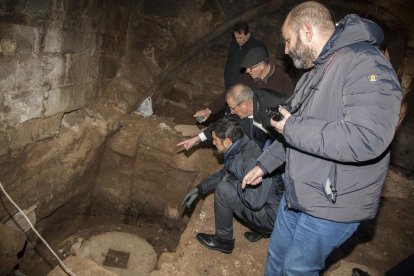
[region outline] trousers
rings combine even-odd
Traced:
[[[261,209],[257,211],[249,210],[242,202],[237,192],[235,185],[241,185],[241,183],[228,181],[221,181],[218,185],[215,191],[215,199],[214,206],[215,218],[216,236],[225,240],[233,240],[233,213],[246,224],[246,226],[255,231],[264,234],[271,234],[272,232],[276,217],[277,211],[277,206],[266,205]]]
[[[268,255],[265,270],[265,276],[289,275],[319,275],[319,271],[324,269],[326,259],[333,249],[337,248],[351,236],[355,232],[360,223],[343,223],[325,220],[311,216],[301,212],[290,209],[286,209],[286,201],[283,195],[280,204],[274,229],[271,236],[268,249]]]

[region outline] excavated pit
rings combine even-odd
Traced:
[[[177,123],[195,124],[192,114],[213,100],[223,89],[223,70],[232,27],[237,18],[251,21],[251,32],[268,45],[272,61],[283,57],[283,48],[279,43],[279,32],[285,14],[294,3],[279,1],[206,1],[197,6],[193,2],[163,1],[107,1],[83,2],[69,0],[63,4],[57,1],[10,1],[2,6],[1,72],[2,98],[0,145],[0,174],[6,189],[23,209],[32,211],[36,217],[35,226],[61,258],[72,261],[76,253],[86,258],[84,263],[75,263],[78,270],[90,263],[86,253],[90,240],[113,233],[126,237],[138,237],[146,241],[154,250],[159,266],[150,275],[263,275],[268,239],[251,244],[242,237],[246,229],[235,221],[236,248],[232,255],[209,251],[195,240],[195,232],[214,232],[213,199],[211,195],[202,204],[198,204],[191,218],[180,215],[179,205],[183,195],[203,178],[219,167],[211,149],[199,149],[184,153],[174,146],[185,137],[175,130]],[[414,246],[413,224],[414,220],[412,162],[412,114],[410,110],[393,144],[393,164],[409,170],[410,174],[404,176],[392,168],[385,186],[381,208],[377,220],[364,222],[354,237],[332,255],[324,275],[350,275],[352,267],[360,267],[374,275],[380,275],[412,253]],[[413,103],[412,66],[412,50],[411,5],[402,1],[381,4],[362,1],[352,4],[330,3],[339,17],[351,11],[370,17],[384,26],[392,63],[401,78],[404,95],[410,107]],[[27,233],[29,242],[19,256],[18,269],[27,275],[46,275],[59,263],[29,229]],[[138,102],[154,94],[155,112],[168,118],[154,116],[146,119],[132,114]],[[1,219],[4,224],[17,212],[2,196]],[[136,258],[132,250],[109,244],[99,253],[107,257],[109,249],[130,255],[127,265]],[[11,234],[6,236],[16,244],[19,239]]]
[[[37,224],[37,228],[63,260],[71,255],[94,261],[108,270],[114,271],[122,275],[147,275],[154,269],[161,254],[175,251],[189,218],[181,213],[180,204],[184,194],[199,181],[218,167],[218,161],[213,152],[207,148],[189,153],[183,151],[175,146],[184,137],[174,130],[170,119],[157,117],[145,118],[133,114],[125,117],[121,126],[105,143],[101,150],[99,163],[92,167],[97,173],[85,173],[84,182],[93,182],[93,188],[82,196],[74,198]],[[18,268],[29,275],[46,275],[59,263],[41,241],[32,236]],[[128,268],[114,267],[118,261],[110,263],[111,252],[125,252],[120,254],[124,256],[129,254],[129,260],[120,261]],[[137,243],[137,239],[147,246],[129,246]]]

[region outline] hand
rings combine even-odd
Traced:
[[[201,141],[201,140],[198,135],[194,137],[183,141],[177,144],[176,146],[184,146],[185,149],[188,150],[192,148],[195,145],[199,144]]]
[[[262,182],[262,177],[264,174],[264,173],[260,167],[256,166],[248,172],[245,176],[242,182],[242,189],[246,189],[244,188],[248,185],[256,185]]]
[[[183,209],[187,208],[190,209],[192,204],[199,195],[199,191],[196,187],[192,189],[186,194],[186,195],[183,200],[181,204],[181,208]]]
[[[193,116],[193,117],[202,116],[204,118],[203,121],[203,122],[207,120],[208,119],[212,112],[209,108],[205,108],[205,109],[200,110],[196,112]]]
[[[276,121],[271,118],[270,120],[270,124],[276,129],[276,131],[282,134],[284,129],[285,124],[287,120],[291,115],[291,113],[281,106],[279,106],[279,109],[278,109],[281,115],[282,114],[283,115],[283,119],[280,121]]]

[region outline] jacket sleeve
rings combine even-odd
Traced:
[[[225,171],[224,169],[220,169],[202,181],[197,187],[200,192],[204,195],[213,190],[217,187],[218,184],[224,176],[225,175]]]
[[[209,126],[205,129],[202,132],[207,139],[206,141],[212,141],[212,127],[211,125]]]
[[[349,72],[343,72],[346,76],[343,83],[337,85],[338,89],[342,89],[343,120],[328,121],[308,116],[291,116],[286,122],[283,133],[287,143],[305,152],[340,162],[356,162],[367,161],[377,158],[387,149],[393,138],[398,119],[402,95],[398,80],[392,68],[378,52],[374,53],[374,49],[367,49],[363,53],[353,56],[349,66]]]
[[[237,191],[242,202],[246,207],[254,211],[260,210],[265,205],[269,195],[270,195],[271,185],[271,179],[265,179],[260,185],[254,186],[248,186],[243,190],[241,187],[241,179],[239,179],[237,187]],[[244,169],[242,173],[241,178],[249,172],[256,164],[256,159],[259,153],[260,155],[260,149],[254,152],[253,151],[245,153],[245,157],[241,167]]]
[[[208,107],[211,111],[213,115],[225,109],[226,105],[226,91],[224,91],[224,92],[215,98],[208,106]]]
[[[286,159],[286,154],[285,147],[283,143],[277,140],[274,140],[270,147],[265,150],[259,157],[257,160],[258,166],[263,170],[266,175],[266,173],[270,173],[272,172],[284,163]]]
[[[237,185],[238,192],[243,203],[246,207],[253,211],[257,211],[263,208],[266,203],[268,198],[271,194],[272,188],[272,178],[265,178],[260,185],[252,186],[248,186],[243,190],[241,189],[241,185]]]

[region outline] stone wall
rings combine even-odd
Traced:
[[[171,66],[186,53],[186,49],[210,31],[220,17],[217,7],[200,3],[194,5],[192,1],[185,1],[179,4],[175,1],[156,3],[152,1],[82,1],[68,0],[20,1],[0,1],[0,181],[22,209],[36,206],[37,221],[48,216],[58,208],[78,195],[91,193],[106,139],[120,128],[122,117],[132,110],[144,97],[148,96],[159,74]],[[0,221],[4,222],[17,211],[1,196]]]
[[[124,54],[126,33],[129,19],[129,2],[121,1],[0,1],[0,166],[0,180],[12,196],[23,209],[36,204],[38,220],[47,216],[57,208],[75,196],[89,191],[92,186],[91,179],[85,179],[84,183],[80,183],[89,170],[96,170],[100,147],[111,130],[104,118],[92,118],[95,114],[87,114],[85,107],[92,106],[101,93],[102,82],[114,77],[119,69],[121,56]],[[0,222],[16,211],[4,200],[0,210]]]

